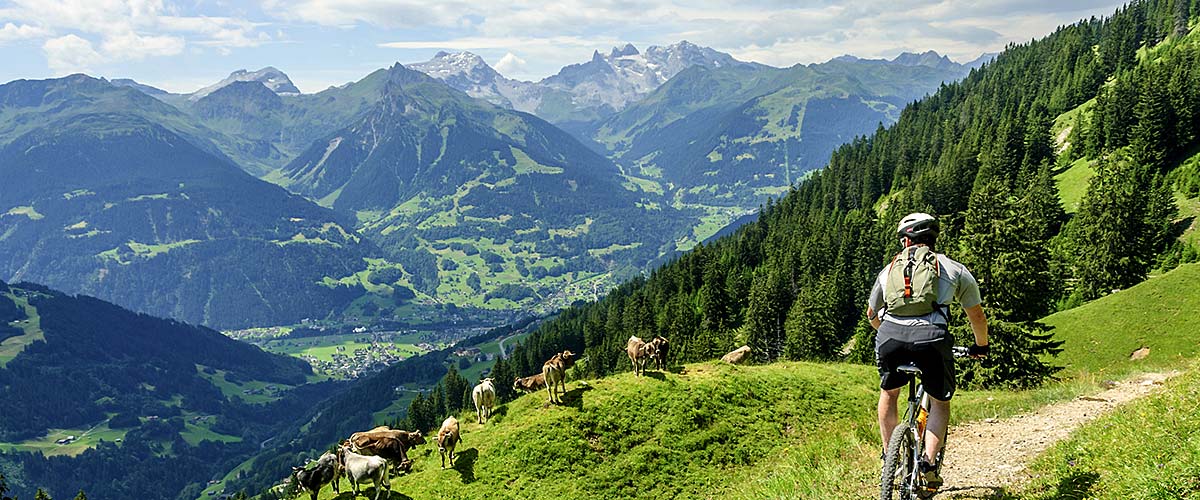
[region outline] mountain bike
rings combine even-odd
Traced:
[[[881,476],[880,500],[891,500],[896,497],[900,500],[925,499],[931,497],[937,491],[926,487],[921,476],[918,462],[924,453],[925,443],[925,430],[929,407],[929,398],[920,382],[922,371],[914,364],[905,364],[896,369],[901,372],[912,375],[912,379],[908,385],[909,390],[908,405],[904,417],[894,430],[886,451]],[[953,347],[953,357],[960,358],[968,356],[968,347]],[[936,463],[939,473],[945,449],[945,440],[943,446],[937,457]],[[892,496],[898,492],[899,497]]]

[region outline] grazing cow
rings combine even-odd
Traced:
[[[407,451],[417,445],[427,443],[420,431],[412,432],[391,429],[385,426],[381,426],[368,431],[353,433],[350,439],[351,450],[359,454],[378,456],[386,459],[397,469],[397,473],[410,470],[412,462],[407,456]]]
[[[338,458],[335,454],[326,452],[316,462],[316,466],[310,469],[303,467],[292,467],[294,482],[304,491],[309,491],[312,500],[316,500],[320,489],[327,483],[333,482],[333,488],[337,491],[337,481],[340,470]]]
[[[566,392],[565,379],[565,371],[573,366],[576,360],[576,355],[570,351],[567,350],[557,354],[549,360],[544,363],[542,373],[544,379],[547,385],[547,390],[549,394],[549,401],[552,403],[561,403],[561,396],[558,395],[558,386],[561,385],[563,394]]]
[[[390,428],[386,426],[380,426],[368,431],[358,432],[351,435],[350,440],[351,444],[355,447],[364,449],[372,447],[374,442],[384,438],[397,441],[403,445],[406,451],[418,445],[427,443],[420,430],[412,432]]]
[[[656,370],[662,371],[667,365],[667,359],[669,348],[669,340],[661,336],[657,336],[649,343],[655,346],[656,354],[653,358]]]
[[[441,455],[442,465],[442,469],[446,469],[446,456],[449,452],[450,464],[453,468],[455,457],[455,448],[461,441],[461,437],[458,420],[451,415],[444,420],[439,430],[437,440],[439,451]]]
[[[492,378],[485,378],[477,385],[472,389],[472,397],[477,413],[478,423],[483,424],[485,418],[490,418],[491,413],[494,406],[496,397],[494,384]]]
[[[546,385],[542,372],[528,377],[519,377],[515,378],[512,388],[514,392],[533,392],[539,390]]]
[[[645,373],[645,366],[649,360],[657,354],[657,352],[652,344],[648,344],[638,337],[632,335],[627,342],[626,351],[632,363],[635,376],[639,376]]]
[[[353,499],[358,497],[360,483],[372,482],[376,490],[375,500],[379,499],[380,492],[385,488],[390,492],[390,485],[388,474],[387,460],[382,457],[362,455],[351,451],[349,442],[339,447],[339,461],[344,472],[354,489]]]
[[[743,346],[733,351],[728,353],[721,358],[722,361],[732,364],[741,364],[747,360],[751,352],[751,347],[744,345]]]

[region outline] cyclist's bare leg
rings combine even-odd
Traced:
[[[898,416],[897,412],[899,395],[902,388],[897,388],[892,390],[881,390],[878,405],[878,418],[883,446],[886,447],[890,441],[891,435],[898,422]]]
[[[950,401],[942,401],[930,396],[930,411],[927,419],[925,441],[925,455],[929,463],[935,463],[937,454],[940,450],[947,430],[950,407]]]

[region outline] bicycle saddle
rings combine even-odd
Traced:
[[[922,372],[920,368],[913,364],[905,364],[897,367],[897,371],[904,373],[921,376]]]

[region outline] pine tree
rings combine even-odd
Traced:
[[[34,500],[53,500],[42,488],[38,488],[35,493]]]
[[[9,489],[4,474],[0,472],[0,500],[15,500],[14,498],[7,496]]]
[[[819,281],[803,288],[789,310],[785,324],[786,344],[786,355],[789,360],[832,360],[839,347],[838,340],[838,321],[835,301],[837,297],[833,288],[833,278],[823,276]]]
[[[1054,155],[1054,139],[1051,133],[1052,121],[1045,106],[1038,104],[1030,113],[1025,125],[1025,131],[1023,141],[1024,155],[1020,168],[1019,179],[1027,181],[1035,177],[1039,169],[1046,164],[1053,163]]]
[[[87,500],[87,497],[84,491],[81,489],[74,498],[74,500]]]
[[[876,338],[876,331],[864,316],[856,326],[851,349],[845,361],[861,364],[875,364],[876,360],[875,346]]]
[[[447,414],[452,414],[464,408],[464,404],[462,394],[470,389],[470,382],[460,375],[456,367],[452,363],[448,370],[447,374],[443,376],[442,381],[445,391],[445,409]]]
[[[1175,210],[1168,186],[1159,175],[1153,174],[1123,151],[1118,151],[1100,163],[1079,210],[1067,229],[1067,254],[1076,257],[1070,265],[1075,279],[1075,301],[1096,299],[1114,289],[1122,289],[1144,280],[1157,253],[1163,249]]]
[[[962,360],[957,364],[958,380],[961,387],[971,389],[998,388],[1025,389],[1035,387],[1052,378],[1062,368],[1048,363],[1044,360],[1061,352],[1062,341],[1053,340],[1053,333],[1047,325],[1036,322],[1015,323],[998,320],[989,320],[989,343],[991,347],[989,356],[981,360]],[[954,329],[958,344],[970,344],[974,342],[970,327],[961,324]]]
[[[755,272],[755,278],[751,285],[746,314],[747,343],[751,348],[756,358],[762,361],[774,361],[784,354],[785,339],[783,325],[788,299],[782,278],[779,272],[761,269]]]
[[[998,256],[1011,242],[1011,236],[1006,234],[1003,222],[1010,216],[1010,190],[1002,180],[995,179],[983,185],[971,196],[962,234],[959,239],[960,247],[957,257],[974,275],[984,296],[992,296],[990,288],[996,279],[992,271],[992,266]]]
[[[1131,143],[1137,161],[1155,172],[1160,172],[1165,169],[1167,159],[1171,156],[1174,143],[1174,124],[1176,120],[1169,98],[1167,86],[1168,82],[1166,73],[1159,65],[1137,73],[1141,82],[1139,96],[1135,110],[1136,122],[1132,130]]]

